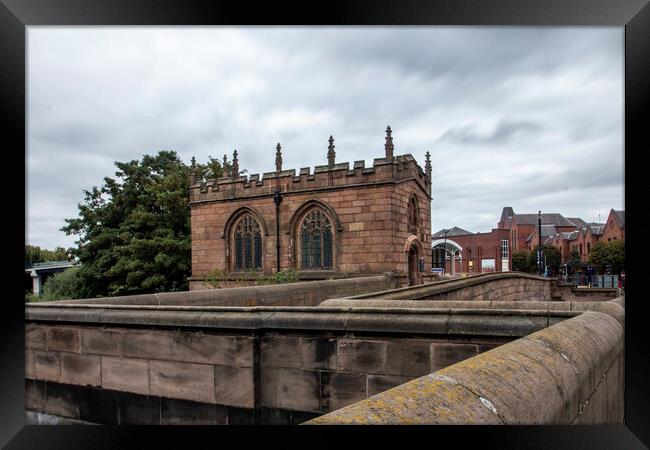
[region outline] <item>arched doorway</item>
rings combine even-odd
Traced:
[[[415,245],[411,245],[408,254],[408,279],[409,287],[421,283],[419,271],[419,248]]]

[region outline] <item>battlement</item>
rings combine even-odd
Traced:
[[[337,189],[348,187],[402,182],[413,179],[430,198],[431,188],[431,168],[428,152],[425,172],[411,154],[407,154],[392,156],[392,139],[389,126],[387,132],[386,157],[374,159],[371,167],[366,167],[363,160],[355,161],[350,168],[350,162],[335,163],[334,158],[334,150],[333,139],[330,135],[330,142],[327,165],[318,165],[313,168],[309,167],[300,168],[298,172],[294,169],[282,170],[281,144],[277,144],[276,163],[276,171],[246,176],[226,176],[215,179],[199,181],[192,175],[190,179],[190,204],[214,201],[225,201],[235,199],[273,195],[278,190],[283,193],[302,192],[310,190]],[[239,163],[235,151],[233,162],[235,172],[239,172]]]

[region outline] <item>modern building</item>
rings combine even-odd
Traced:
[[[240,176],[238,153],[235,149],[231,174],[215,180],[198,180],[194,169],[190,178],[190,194],[192,245],[192,273],[190,289],[206,289],[206,279],[216,270],[233,284],[248,285],[260,274],[269,274],[290,269],[297,271],[300,279],[325,279],[391,272],[404,278],[404,284],[418,284],[430,276],[431,246],[430,212],[431,198],[431,163],[428,151],[424,171],[411,154],[395,155],[392,131],[389,126],[386,131],[383,157],[374,159],[372,167],[365,167],[364,161],[356,161],[351,168],[349,163],[337,163],[333,136],[329,138],[326,165],[300,169],[299,173],[283,169],[280,143],[276,147],[275,171],[247,176]]]
[[[586,262],[594,244],[600,241],[625,240],[625,222],[623,210],[611,210],[606,223],[588,223],[580,218],[567,218],[559,213],[527,214],[515,214],[513,207],[504,207],[497,227],[486,233],[473,233],[458,227],[440,230],[432,235],[432,267],[445,269],[445,273],[481,273],[512,270],[511,255],[513,251],[525,249],[531,251],[539,244],[538,231],[540,227],[537,219],[541,218],[541,240],[543,244],[554,246],[560,250],[562,262],[567,262],[573,250],[578,251],[582,261]]]

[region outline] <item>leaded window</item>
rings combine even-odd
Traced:
[[[312,209],[305,217],[300,228],[301,256],[301,269],[332,269],[332,227],[329,219],[320,209]]]
[[[408,219],[408,231],[412,234],[417,235],[418,213],[416,199],[412,197],[409,203],[407,221]]]
[[[234,261],[235,270],[245,270],[249,269],[260,270],[262,267],[262,247],[261,228],[258,222],[249,214],[245,214],[239,220],[234,228]]]

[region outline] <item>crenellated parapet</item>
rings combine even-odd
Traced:
[[[411,154],[392,155],[393,145],[389,127],[387,133],[388,150],[386,157],[374,159],[371,167],[365,167],[365,161],[356,161],[352,164],[347,162],[335,163],[334,140],[330,135],[327,157],[328,164],[298,169],[282,170],[281,144],[277,143],[276,152],[275,171],[248,175],[238,175],[238,169],[227,176],[210,180],[198,180],[194,177],[190,177],[190,203],[217,201],[272,195],[279,189],[282,193],[301,192],[312,190],[335,189],[403,182],[413,180],[417,183],[426,195],[430,197],[431,185],[430,162],[428,161],[427,171],[423,170]],[[238,161],[236,155],[233,160]]]

